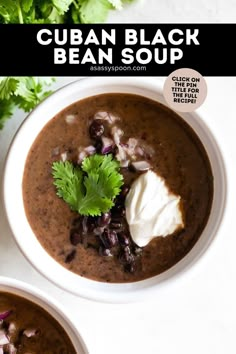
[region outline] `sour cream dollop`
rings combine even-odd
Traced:
[[[145,173],[141,174],[133,183],[129,192],[126,198],[126,216],[129,226],[132,239],[139,247],[144,247],[154,238],[158,236],[162,236],[164,237],[171,234],[175,231],[184,227],[183,217],[180,205],[181,201],[181,197],[172,193],[166,184],[164,179],[152,171],[150,170]]]

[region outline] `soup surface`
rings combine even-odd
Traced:
[[[213,193],[213,177],[208,157],[202,144],[195,132],[176,113],[164,106],[147,98],[135,95],[114,93],[95,96],[82,100],[68,107],[57,115],[45,126],[36,139],[29,153],[24,171],[23,190],[24,203],[27,217],[32,228],[40,243],[54,259],[70,270],[82,276],[105,282],[129,282],[141,280],[159,274],[174,265],[189,252],[200,236],[207,222],[211,208]],[[90,146],[95,143],[89,134],[89,127],[96,112],[107,111],[120,118],[115,123],[124,133],[121,139],[135,138],[146,152],[146,157],[151,165],[153,171],[163,178],[171,191],[181,197],[181,201],[185,227],[166,237],[157,237],[141,250],[142,255],[137,259],[135,271],[125,271],[123,266],[117,257],[102,257],[96,248],[96,243],[86,244],[71,242],[70,235],[72,226],[78,215],[70,210],[69,206],[57,196],[52,175],[52,163],[65,158],[76,163],[80,147]],[[128,167],[120,168],[126,184],[130,185],[140,173]]]
[[[4,292],[0,292],[0,326],[1,342],[9,340],[9,343],[4,344],[2,347],[5,353],[24,353],[37,354],[41,353],[48,354],[77,354],[68,336],[65,331],[57,321],[46,311],[37,305],[26,299],[19,296]]]

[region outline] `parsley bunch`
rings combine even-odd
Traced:
[[[77,212],[82,215],[98,216],[110,210],[114,205],[114,198],[120,193],[121,187],[123,184],[123,176],[118,171],[120,166],[118,161],[113,159],[111,155],[101,155],[95,154],[84,159],[81,167],[75,167],[70,161],[62,162],[54,162],[52,168],[53,170],[54,184],[57,190],[57,195],[62,198],[69,205],[72,210]]]
[[[109,11],[115,9],[120,10],[125,2],[131,2],[134,0],[0,0],[0,23],[75,23],[100,23],[105,21]]]
[[[26,77],[0,77],[0,129],[2,129],[6,120],[12,115],[15,108],[17,107],[24,110],[25,112],[29,112],[31,110],[41,101],[52,92],[46,88],[55,80],[52,78]]]

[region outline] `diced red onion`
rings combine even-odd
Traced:
[[[133,151],[134,151],[135,147],[137,146],[138,140],[134,138],[129,138],[127,144],[128,144],[128,148]]]
[[[96,148],[94,146],[90,145],[90,146],[84,148],[84,151],[90,155],[92,155],[96,152]]]
[[[11,335],[12,334],[16,331],[16,327],[15,323],[11,322],[9,325],[8,329],[8,333]]]
[[[116,123],[114,122],[120,119],[120,118],[109,112],[101,111],[99,112],[98,112],[94,115],[94,119],[96,120],[98,119],[105,120],[110,124]]]
[[[10,310],[0,313],[0,320],[4,320],[5,319],[11,314],[11,310]]]
[[[0,330],[0,346],[3,346],[9,343],[9,339],[4,330]]]
[[[138,171],[146,171],[150,169],[151,167],[151,165],[146,161],[135,161],[137,162],[132,162],[132,166]]]
[[[121,162],[122,161],[126,161],[127,157],[125,151],[122,149],[117,149],[119,150],[117,154],[116,155],[116,159]]]
[[[144,151],[142,147],[138,146],[136,146],[135,151],[136,154],[140,156],[144,156]]]
[[[108,114],[109,118],[108,122],[111,124],[115,123],[118,119],[119,120],[121,119],[117,116],[113,114],[109,113]]]
[[[86,156],[87,158],[87,155],[85,151],[81,151],[79,154],[77,163],[80,164],[83,160]]]
[[[114,146],[114,141],[111,139],[104,136],[103,135],[101,139],[102,141],[102,146],[101,153],[103,154],[107,154],[111,152]]]
[[[120,166],[124,168],[128,167],[130,162],[129,160],[123,160],[121,161],[120,162]]]
[[[120,142],[120,146],[123,148],[128,148],[128,144],[126,143],[124,143]]]
[[[111,133],[114,139],[115,144],[118,146],[120,143],[120,139],[122,135],[123,137],[124,132],[119,128],[116,126],[114,126],[113,128],[112,126]]]
[[[98,111],[100,112],[95,113],[94,118],[95,120],[99,119],[103,120],[107,120],[108,118],[108,112],[102,111]]]
[[[61,154],[61,159],[64,163],[67,159],[67,152],[65,152]]]
[[[89,146],[83,148],[81,147],[77,150],[79,150],[79,153],[77,163],[80,164],[83,160],[85,158],[88,156],[92,155],[96,153],[96,149],[93,145],[89,145]]]
[[[71,124],[73,124],[75,122],[76,118],[76,117],[77,116],[73,115],[69,114],[71,115],[67,115],[65,119],[66,121],[66,123]]]
[[[4,347],[0,346],[0,354],[4,354],[3,348]]]
[[[138,140],[134,138],[129,138],[127,143],[128,147],[126,148],[125,149],[126,153],[131,157],[134,159],[136,158],[135,153],[136,148],[138,143]]]
[[[23,333],[25,336],[29,338],[35,336],[37,331],[37,329],[35,328],[28,328],[30,329],[25,329]]]
[[[136,157],[135,154],[135,150],[138,143],[138,140],[134,138],[129,138],[126,144],[120,141],[121,136],[123,135],[123,131],[116,126],[115,125],[112,129],[112,134],[114,138],[114,140],[118,148],[118,152],[116,156],[116,157],[119,161],[123,161],[124,166],[122,167],[127,167],[128,164],[127,159],[127,154],[133,159],[137,158]]]
[[[116,155],[117,160],[120,161],[125,161],[127,158],[125,150],[123,146],[121,146],[120,141],[121,136],[125,133],[121,130],[121,129],[116,126],[115,126],[111,129],[111,133],[113,137],[115,143],[118,149],[118,153]]]

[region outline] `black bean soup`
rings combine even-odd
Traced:
[[[210,163],[204,147],[195,132],[176,113],[159,103],[137,95],[115,93],[95,96],[80,101],[66,108],[51,120],[43,129],[33,144],[28,156],[24,172],[23,189],[24,204],[28,220],[36,236],[48,253],[66,268],[82,276],[105,282],[132,282],[148,278],[161,273],[175,264],[189,252],[200,236],[207,222],[210,213],[213,195],[213,178]],[[82,216],[72,211],[66,203],[56,195],[52,174],[52,162],[57,161],[71,161],[76,165],[80,165],[84,158],[95,153],[102,154],[110,154],[119,160],[124,181],[120,195],[116,198],[114,207],[108,212],[98,217]],[[150,168],[164,179],[172,192],[181,197],[185,228],[165,237],[157,237],[144,247],[139,247],[132,241],[126,219],[125,198],[133,181]]]
[[[28,300],[19,296],[4,292],[0,292],[0,353],[7,354],[37,354],[41,353],[48,354],[74,354],[78,353],[73,346],[70,339],[65,331],[57,321],[47,312],[42,308]]]

